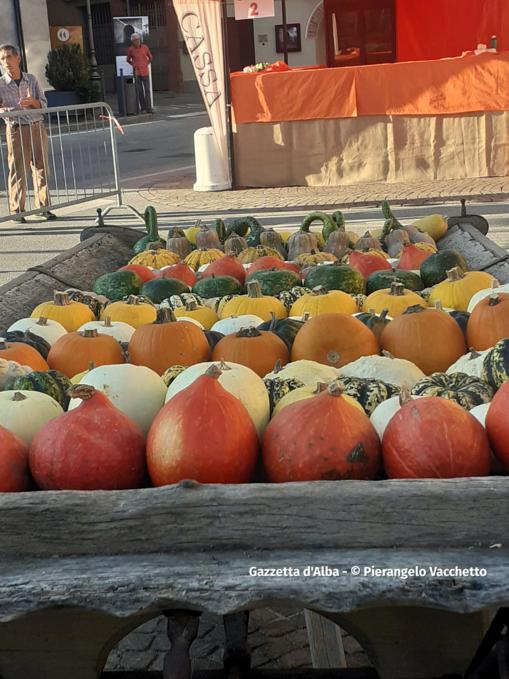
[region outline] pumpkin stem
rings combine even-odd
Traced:
[[[318,394],[322,392],[327,390],[329,386],[330,385],[324,382],[319,382],[316,384],[316,388],[314,392],[316,394]]]
[[[91,399],[95,394],[96,390],[93,386],[89,385],[81,384],[77,384],[79,385],[74,385],[67,390],[67,395],[71,398],[78,398],[84,401]]]
[[[450,282],[455,282],[460,280],[464,278],[464,274],[461,268],[459,267],[454,267],[446,272],[447,274],[447,281]]]
[[[385,358],[393,359],[395,358],[393,354],[392,355],[389,351],[383,350],[382,351],[382,356],[387,357]]]
[[[4,350],[8,348],[6,338],[2,338],[4,337],[0,338],[0,350]]]
[[[153,250],[165,249],[164,245],[159,241],[160,242],[152,242],[148,243],[145,249],[146,251]]]
[[[473,348],[471,346],[469,349],[469,355],[468,360],[473,360],[481,356],[482,355]]]
[[[425,311],[425,308],[420,305],[414,305],[409,307],[403,312],[404,314],[419,313]]]
[[[205,375],[214,379],[218,379],[221,375],[222,371],[218,365],[214,364],[213,364],[206,370]]]
[[[98,333],[97,329],[86,329],[80,333],[84,338],[94,338],[98,337],[99,333]]]
[[[302,321],[305,322],[310,319],[310,314],[309,312],[305,312],[302,318]]]
[[[412,400],[411,391],[408,386],[409,385],[403,385],[400,392],[399,396],[399,400],[400,406],[402,406],[409,401]]]
[[[261,285],[259,281],[256,280],[247,282],[247,294],[249,298],[259,298],[263,297],[262,292]]]
[[[498,305],[500,302],[500,298],[498,293],[494,292],[489,296],[489,300],[488,304],[490,307]]]
[[[342,395],[344,391],[343,387],[339,381],[335,380],[334,381],[330,383],[327,387],[327,391],[329,395],[336,397],[342,396]]]
[[[155,323],[163,323],[176,322],[176,318],[174,313],[172,309],[165,307],[163,307],[158,309],[157,313],[157,317]]]
[[[443,306],[441,300],[436,300],[434,304],[436,310],[443,311]]]
[[[397,281],[393,281],[391,284],[390,293],[391,296],[402,296],[405,294],[405,290],[404,286],[401,282]]]
[[[282,365],[281,361],[278,359],[275,364],[274,366],[273,373],[276,374],[282,371],[283,368]]]
[[[241,337],[239,338],[248,337],[257,337],[261,336],[261,332],[255,327],[248,327],[246,328],[242,328],[236,333],[236,337]]]
[[[388,316],[389,309],[385,308],[380,312],[379,319],[383,321],[386,320],[387,314]]]
[[[231,370],[232,368],[223,360],[225,359],[221,359],[219,362],[218,366],[221,371]]]
[[[140,298],[138,296],[134,295],[129,295],[126,301],[127,304],[136,305],[140,304],[141,302]]]
[[[187,302],[186,303],[185,307],[186,311],[194,311],[198,309],[198,305],[197,305],[196,301],[192,300]]]
[[[269,327],[269,331],[274,331],[277,323],[277,320],[275,312],[271,311],[270,313],[271,317],[271,319]]]
[[[54,291],[54,298],[53,302],[55,306],[65,306],[71,304],[68,293],[66,292]]]
[[[36,324],[40,326],[46,326],[48,325],[48,321],[47,317],[41,316],[38,320]]]
[[[104,319],[104,327],[111,328],[112,326],[111,317],[109,316],[105,316]]]
[[[328,294],[328,291],[325,286],[321,285],[320,285],[313,287],[312,291],[314,294],[321,295]]]
[[[27,397],[23,394],[18,391],[16,391],[13,395],[11,400],[14,401],[22,401],[27,399]]]

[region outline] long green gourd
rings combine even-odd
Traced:
[[[144,251],[149,243],[159,242],[166,248],[166,241],[159,236],[157,221],[157,214],[155,208],[152,206],[148,206],[145,210],[144,214],[145,226],[147,234],[137,241],[133,247],[133,251],[138,254]]]

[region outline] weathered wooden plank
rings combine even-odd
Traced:
[[[451,249],[460,252],[466,259],[469,269],[476,270],[484,270],[497,264],[502,260],[509,258],[508,252],[499,246],[490,239],[483,235],[476,229],[468,224],[461,224],[450,229],[444,237],[438,241],[438,246],[439,250],[446,249]],[[509,282],[509,268],[500,263],[497,268],[498,273],[497,278],[500,283],[504,283]]]
[[[253,670],[242,675],[243,679],[379,679],[375,670],[370,668],[356,668],[337,670],[305,669],[279,670],[280,669],[269,670]],[[162,679],[162,673],[158,672],[145,671],[135,672],[121,672],[111,671],[102,673],[102,679]],[[225,673],[220,670],[211,670],[209,671],[198,671],[193,673],[193,679],[228,679]],[[446,679],[461,679],[459,674],[456,676],[450,676]]]
[[[342,637],[341,629],[337,624],[314,612],[306,609],[304,612],[310,649],[312,664],[314,668],[343,668],[347,667]]]
[[[142,554],[214,549],[306,549],[387,548],[488,547],[496,543],[509,545],[509,524],[506,519],[509,502],[509,480],[505,477],[440,480],[357,481],[320,482],[287,484],[201,485],[191,482],[155,489],[112,492],[39,492],[0,495],[2,526],[0,533],[0,554],[6,557],[94,554]]]

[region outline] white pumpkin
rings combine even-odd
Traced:
[[[5,390],[9,390],[12,386],[17,377],[21,377],[34,371],[30,366],[23,366],[16,362],[0,358],[0,391]]]
[[[178,375],[168,388],[166,396],[166,402],[182,390],[188,387],[212,365],[218,365],[222,370],[219,380],[220,384],[231,394],[242,402],[251,417],[259,436],[263,434],[269,420],[270,414],[269,396],[262,379],[248,367],[231,362],[222,362],[218,363],[204,362],[189,367]]]
[[[460,373],[464,373],[468,375],[480,378],[482,377],[482,369],[485,356],[490,350],[486,350],[478,352],[472,349],[469,353],[462,356],[453,364],[446,371],[447,374]]]
[[[329,383],[337,378],[338,374],[336,369],[311,360],[302,359],[287,364],[279,370],[274,371],[266,375],[264,379],[273,379],[277,378],[288,379],[295,379],[299,380],[306,386],[311,386],[315,387],[318,382]]]
[[[136,329],[127,323],[119,321],[111,321],[110,317],[105,317],[104,321],[91,321],[80,326],[79,331],[90,330],[96,329],[99,334],[108,335],[114,337],[119,342],[128,343]]]
[[[61,337],[67,334],[67,330],[59,322],[43,317],[37,318],[24,318],[17,321],[8,328],[8,331],[19,331],[24,332],[27,330],[47,341],[51,346]]]
[[[485,427],[485,422],[488,411],[491,404],[489,401],[488,403],[484,403],[476,406],[472,408],[469,412]]]
[[[376,431],[381,441],[382,441],[385,430],[393,416],[398,412],[402,405],[403,395],[398,395],[390,398],[378,405],[370,416],[370,420]],[[411,396],[411,399],[425,398],[422,396]]]
[[[246,315],[232,316],[219,320],[212,326],[211,330],[215,332],[219,332],[225,335],[232,334],[238,332],[243,328],[257,327],[265,321],[259,317],[252,314],[244,314]]]
[[[9,390],[0,392],[0,426],[4,427],[18,436],[29,446],[33,438],[45,424],[64,412],[60,404],[47,394],[29,390]]]
[[[186,321],[192,323],[198,327],[202,330],[206,330],[205,329],[202,323],[201,323],[196,319],[191,317],[185,316],[178,316],[180,317],[176,317],[176,321]]]
[[[489,296],[494,292],[509,293],[509,283],[501,285],[492,285],[492,287],[481,290],[477,292],[472,296],[468,305],[467,311],[471,313],[476,305],[485,298]]]
[[[163,405],[166,392],[166,387],[161,377],[154,371],[147,367],[128,364],[99,366],[89,371],[80,379],[79,383],[90,385],[104,393],[115,406],[134,421],[146,435],[153,420]],[[81,399],[70,399],[69,410],[74,409],[82,403]]]
[[[374,355],[362,357],[338,369],[338,374],[350,377],[370,379],[377,379],[387,383],[401,387],[406,386],[410,389],[421,379],[425,377],[425,375],[420,368],[411,362],[405,359],[395,358],[386,351],[383,356]]]

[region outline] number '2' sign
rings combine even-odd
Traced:
[[[235,0],[235,19],[239,20],[250,19],[254,19],[275,16],[274,0]]]

